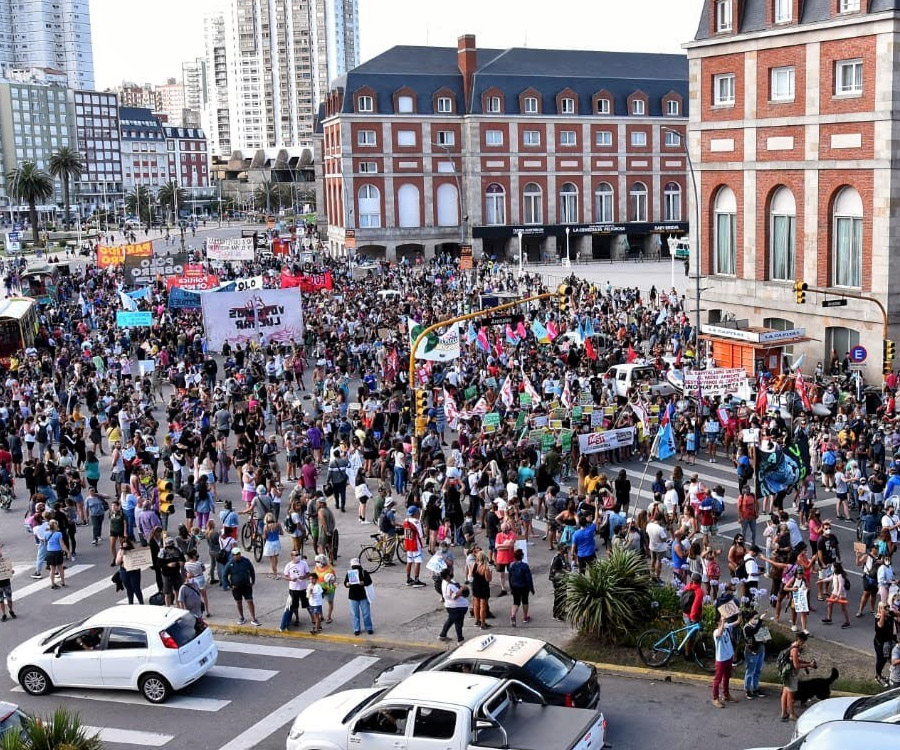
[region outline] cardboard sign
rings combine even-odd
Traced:
[[[543,437],[544,433],[544,429],[531,429],[528,434],[528,442],[529,444],[537,446],[542,444]]]
[[[859,554],[864,554],[866,551],[866,546],[864,542],[854,542],[853,547],[854,553]]]
[[[520,407],[526,408],[530,408],[533,403],[531,394],[523,391],[519,393],[519,403]]]
[[[500,415],[496,412],[491,412],[483,415],[482,420],[482,429],[484,433],[489,434],[497,431],[500,426]]]
[[[809,613],[808,590],[804,588],[793,592],[792,593],[793,604],[795,612],[800,613]]]
[[[722,617],[726,619],[736,616],[740,614],[740,609],[736,602],[732,601],[726,601],[717,608]]]
[[[561,450],[564,452],[568,452],[572,450],[573,437],[574,433],[572,430],[566,429],[561,431],[560,436]]]
[[[533,424],[535,428],[544,428],[548,426],[549,422],[549,418],[545,415],[541,415],[533,417]]]
[[[152,564],[152,557],[150,548],[139,547],[123,553],[123,563],[126,571],[149,569]]]
[[[579,405],[584,406],[593,405],[593,397],[590,391],[583,391],[579,393],[578,400]]]
[[[549,419],[549,426],[551,430],[560,430],[564,427],[561,419]]]
[[[9,579],[13,577],[14,572],[12,564],[12,561],[6,558],[0,558],[0,580]]]

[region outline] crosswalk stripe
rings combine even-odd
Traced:
[[[173,735],[105,727],[82,726],[88,736],[96,736],[103,742],[146,746],[151,747],[160,747],[164,746],[173,739]]]
[[[26,561],[12,561],[13,575],[13,579],[27,573],[31,570],[33,570],[34,563],[34,559]]]
[[[113,585],[110,579],[102,579],[98,581],[72,593],[58,600],[54,601],[54,605],[71,605],[96,594]]]
[[[152,704],[136,693],[123,691],[117,692],[104,690],[88,691],[83,692],[79,690],[55,690],[52,695],[59,698],[66,698],[151,707],[190,710],[205,712],[217,712],[229,705],[232,701],[182,695],[176,694],[163,704]],[[19,686],[13,688],[12,692],[24,693],[24,689]]]
[[[207,673],[210,675],[230,679],[260,682],[267,681],[278,674],[278,670],[270,670],[216,665]]]
[[[50,588],[50,583],[49,576],[45,574],[43,578],[19,589],[14,592],[14,600],[19,601],[41,590]],[[93,564],[78,564],[68,568],[65,573],[67,580],[85,571],[95,567]]]
[[[230,652],[287,658],[302,659],[313,653],[312,649],[288,647],[282,646],[273,646],[261,644],[239,642],[217,639],[216,643],[220,652]]]
[[[149,597],[157,592],[157,587],[155,583],[151,585],[143,588],[142,591],[143,598],[145,603],[148,603]],[[128,602],[127,596],[118,601],[117,604],[127,604]]]
[[[286,724],[294,720],[299,713],[315,701],[327,696],[379,661],[377,657],[358,656],[275,710],[267,716],[221,747],[220,750],[251,750]]]

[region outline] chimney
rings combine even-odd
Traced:
[[[458,67],[463,79],[463,83],[465,103],[465,112],[469,112],[471,107],[471,99],[473,79],[477,66],[477,61],[476,40],[475,35],[469,34],[458,37]]]

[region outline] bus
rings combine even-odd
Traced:
[[[58,301],[58,288],[60,269],[52,264],[42,263],[29,266],[26,271],[21,274],[21,288],[23,293],[32,298],[42,305],[53,304]]]
[[[34,346],[35,338],[39,328],[36,301],[29,297],[11,297],[0,302],[0,361],[8,362],[9,358],[21,350]]]

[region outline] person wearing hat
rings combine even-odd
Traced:
[[[174,606],[175,598],[183,580],[183,566],[185,562],[185,558],[181,550],[177,547],[173,536],[167,536],[164,541],[164,545],[159,554],[158,563],[162,572],[163,593],[166,606]]]
[[[407,559],[406,568],[407,586],[419,588],[426,586],[419,578],[424,550],[424,532],[419,517],[419,507],[410,505],[407,512],[407,517],[403,524],[404,544]]]
[[[362,569],[359,558],[353,558],[350,562],[350,567],[345,576],[343,584],[347,589],[354,635],[359,636],[361,631],[361,624],[365,629],[369,635],[374,633],[371,615],[371,603],[369,598],[372,584],[372,579],[369,573]]]
[[[260,626],[260,622],[257,620],[253,598],[253,587],[255,583],[255,569],[251,561],[244,557],[240,548],[234,547],[231,552],[232,558],[226,565],[223,572],[223,583],[230,588],[237,607],[239,625],[244,625],[246,621],[244,615],[243,603],[246,601],[251,618],[251,625]]]

